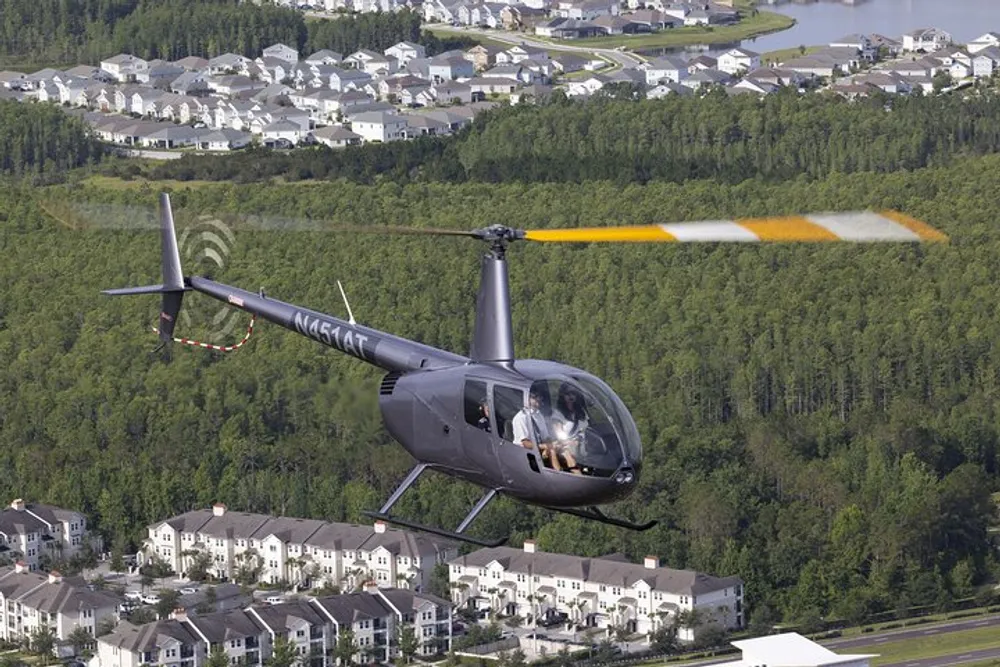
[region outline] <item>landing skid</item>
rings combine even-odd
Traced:
[[[587,509],[571,508],[562,508],[546,506],[547,509],[568,514],[618,527],[640,532],[648,530],[657,525],[658,521],[654,520],[639,524],[616,518],[607,516],[597,506],[592,506]]]
[[[486,547],[496,547],[505,544],[509,538],[509,535],[494,541],[483,540],[464,534],[465,530],[497,494],[497,489],[489,489],[477,503],[454,531],[422,524],[402,518],[390,516],[389,512],[392,507],[412,485],[428,466],[427,464],[418,464],[411,471],[378,512],[362,512],[367,516],[390,523],[412,529],[452,539]]]

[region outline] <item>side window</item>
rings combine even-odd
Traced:
[[[524,395],[523,390],[494,385],[493,402],[497,429],[497,433],[507,441],[513,441],[513,418],[524,406]]]
[[[488,432],[493,432],[489,406],[487,386],[485,382],[477,380],[467,380],[465,385],[464,398],[464,408],[465,418],[467,423]]]

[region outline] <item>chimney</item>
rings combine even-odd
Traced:
[[[523,551],[526,553],[536,553],[536,544],[534,540],[525,540],[523,543]]]
[[[57,570],[53,570],[49,572],[48,578],[48,582],[52,584],[57,584],[62,582],[63,578],[61,574]]]
[[[26,562],[22,560],[20,560],[15,563],[15,573],[24,573],[29,571],[29,568]]]
[[[22,498],[18,498],[13,500],[11,504],[11,508],[17,511],[25,511],[25,504]]]
[[[375,533],[380,534],[385,533],[387,528],[387,524],[381,520],[376,520],[374,523],[374,529]]]
[[[171,618],[179,622],[184,622],[188,620],[187,613],[184,608],[179,607],[174,609],[171,613]]]
[[[370,593],[374,593],[379,590],[379,586],[377,584],[374,579],[369,579],[364,582],[362,587],[365,592]]]
[[[644,567],[647,569],[656,569],[659,565],[659,560],[657,556],[647,555],[644,559]]]
[[[223,516],[227,509],[225,504],[219,503],[215,503],[212,508],[214,516],[219,517]]]

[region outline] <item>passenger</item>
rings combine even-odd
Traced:
[[[580,446],[589,423],[583,399],[578,389],[567,383],[563,383],[559,390],[555,409],[552,416],[552,430],[556,437],[555,454],[565,460],[567,468],[576,473],[581,473],[577,463],[579,456]]]
[[[513,417],[513,430],[514,442],[527,449],[533,449],[537,448],[544,461],[548,461],[554,469],[559,470],[557,457],[553,463],[554,456],[552,447],[553,441],[547,421],[540,410],[543,398],[540,392],[532,388],[528,397],[528,404]]]
[[[478,428],[488,433],[491,433],[490,410],[488,401],[484,399],[480,402],[479,409],[480,416],[476,424]]]

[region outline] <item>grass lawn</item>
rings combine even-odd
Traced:
[[[794,25],[795,20],[785,15],[759,10],[756,15],[749,15],[734,25],[701,27],[687,27],[664,30],[658,33],[644,35],[603,37],[572,40],[565,43],[576,46],[611,47],[624,46],[631,50],[649,48],[659,48],[702,44],[729,43],[787,29]]]
[[[793,47],[765,52],[761,54],[760,59],[762,64],[772,62],[780,63],[790,59],[813,53],[824,47],[820,46],[805,46],[803,52],[802,47]]]
[[[432,27],[422,26],[423,31],[432,33],[441,38],[466,37],[480,44],[499,47],[505,50],[510,48],[515,45],[509,42],[490,38],[484,35],[477,33],[458,31],[450,27],[436,26]],[[503,33],[512,37],[516,37],[520,33],[510,32]]]
[[[873,659],[871,663],[874,667],[913,660],[963,653],[983,649],[1000,648],[1000,635],[995,627],[931,635],[924,637],[895,641],[890,641],[835,651],[839,653],[861,654],[866,653],[876,653],[881,656]],[[989,660],[984,664],[991,664]]]

